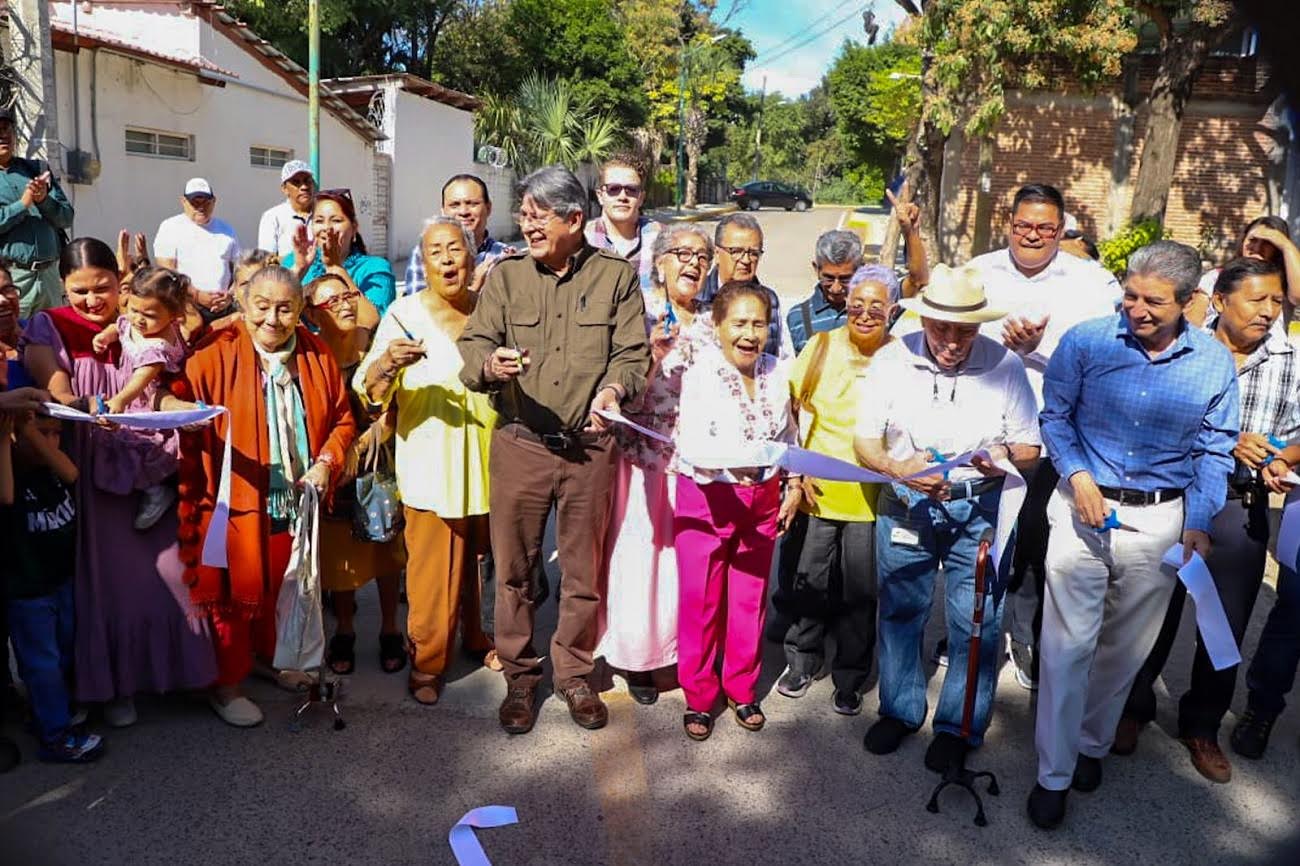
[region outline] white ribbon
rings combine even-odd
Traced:
[[[1184,548],[1182,543],[1175,543],[1165,553],[1162,558],[1163,563],[1174,569],[1194,602],[1198,630],[1208,657],[1217,671],[1240,664],[1241,657],[1216,586],[1206,563],[1199,553],[1193,552],[1187,563],[1183,564]]]
[[[491,866],[486,854],[474,832],[474,828],[492,828],[506,826],[518,823],[518,815],[514,807],[492,805],[475,808],[466,813],[451,829],[448,837],[450,846],[459,866]]]
[[[80,423],[94,423],[100,420],[105,420],[124,427],[143,430],[170,430],[208,422],[221,415],[228,415],[228,410],[222,406],[205,407],[193,410],[92,415],[57,403],[45,403],[45,410],[53,418]],[[224,444],[217,500],[202,549],[201,564],[224,569],[228,565],[226,545],[230,506],[231,438],[229,428]]]

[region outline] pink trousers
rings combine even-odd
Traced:
[[[736,705],[754,702],[760,669],[767,582],[773,558],[780,498],[779,480],[774,478],[760,485],[745,486],[722,483],[700,485],[685,476],[678,476],[674,526],[679,588],[678,675],[690,711],[711,712],[719,696],[718,655],[723,654],[721,689]]]

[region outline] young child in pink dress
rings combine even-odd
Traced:
[[[190,292],[190,280],[185,276],[168,268],[148,267],[137,272],[127,294],[124,313],[117,322],[94,337],[93,346],[97,353],[104,353],[114,341],[121,344],[122,364],[132,372],[124,386],[92,411],[108,414],[153,411],[162,373],[179,373],[186,356],[186,345],[181,329]],[[143,488],[143,495],[134,525],[137,530],[150,529],[176,500],[176,490],[171,484],[157,483]]]

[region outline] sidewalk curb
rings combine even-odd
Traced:
[[[733,204],[702,212],[684,212],[679,215],[671,208],[651,213],[651,216],[661,222],[691,223],[710,220],[739,209]]]

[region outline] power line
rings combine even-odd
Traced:
[[[767,55],[776,53],[792,42],[800,38],[814,28],[819,26],[840,9],[833,7],[832,8],[804,27],[759,54],[753,62],[760,62]]]
[[[768,57],[763,63],[770,64],[805,46],[837,28],[850,19],[859,15],[862,10],[861,6],[850,13],[826,27],[773,56]]]

